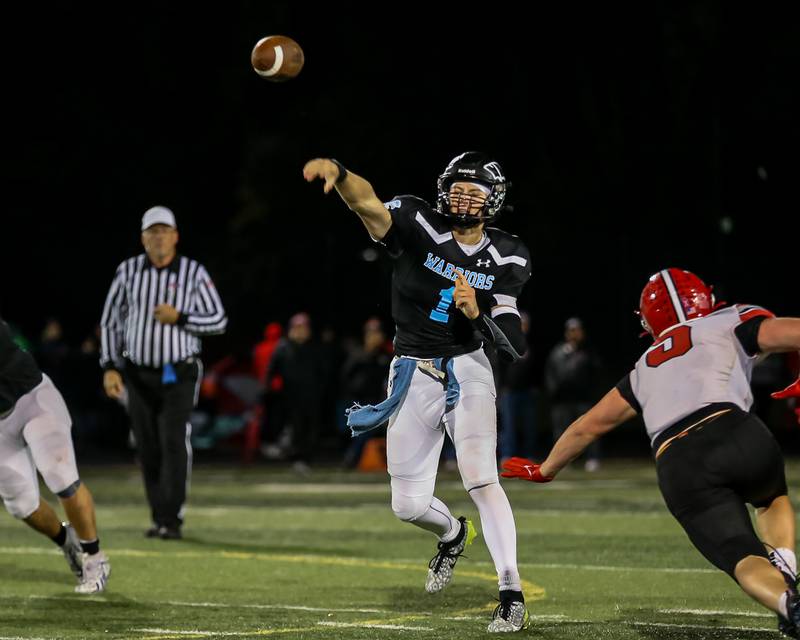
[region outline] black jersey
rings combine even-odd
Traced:
[[[14,342],[8,325],[0,317],[0,416],[13,408],[19,399],[38,385],[42,380],[42,374],[33,358]]]
[[[480,346],[482,338],[467,318],[453,304],[455,272],[462,271],[469,285],[475,289],[477,303],[483,314],[491,315],[492,308],[501,305],[505,311],[516,309],[516,301],[530,275],[530,257],[527,249],[518,237],[495,228],[487,228],[477,251],[469,256],[454,238],[450,226],[427,202],[413,196],[399,196],[385,204],[392,218],[392,225],[382,241],[395,261],[392,280],[392,313],[396,325],[395,348],[397,354],[427,358],[455,356],[475,350]]]

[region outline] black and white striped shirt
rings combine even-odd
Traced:
[[[106,369],[119,367],[125,358],[139,366],[160,367],[167,363],[178,363],[201,352],[200,336],[223,333],[227,324],[227,318],[218,293],[206,269],[195,260],[177,254],[167,267],[156,268],[144,253],[126,260],[119,265],[107,296],[101,320],[101,366]],[[160,304],[172,304],[180,313],[180,319],[173,325],[159,323],[154,316],[154,309]]]

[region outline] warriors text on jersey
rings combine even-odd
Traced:
[[[643,417],[651,443],[663,431],[681,419],[704,407],[716,403],[733,403],[746,412],[751,407],[753,400],[750,384],[752,370],[758,351],[757,334],[761,321],[773,315],[763,308],[747,305],[736,305],[679,324],[665,331],[637,362],[633,371],[616,386],[622,395]]]
[[[10,411],[19,399],[37,386],[42,380],[42,374],[33,358],[19,347],[13,340],[8,325],[0,318],[0,416]]]
[[[392,309],[396,326],[395,349],[398,355],[428,358],[455,356],[475,350],[480,346],[481,338],[467,318],[453,304],[455,272],[461,271],[476,294],[476,300],[481,312],[491,316],[493,307],[502,307],[497,312],[516,312],[516,301],[530,275],[531,266],[528,250],[517,237],[495,228],[486,228],[483,239],[475,246],[462,245],[456,241],[447,222],[424,201],[412,196],[400,196],[385,204],[392,218],[392,225],[382,241],[395,260],[392,283]]]

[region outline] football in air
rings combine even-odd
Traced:
[[[268,80],[277,82],[289,80],[297,76],[300,72],[304,64],[304,54],[297,42],[287,36],[279,35],[272,35],[260,39],[255,45],[251,54],[251,62],[254,69],[259,76]]]

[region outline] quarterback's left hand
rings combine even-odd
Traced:
[[[462,311],[468,319],[473,320],[480,314],[480,310],[477,304],[475,290],[468,284],[466,279],[462,272],[456,270],[456,278],[453,299],[457,308]]]
[[[555,476],[544,476],[541,472],[541,465],[525,458],[513,457],[503,462],[502,467],[504,470],[501,474],[502,477],[513,478],[518,478],[534,482],[545,483],[552,481]]]
[[[784,399],[794,397],[800,397],[800,378],[782,390],[772,393],[770,397],[777,399]]]

